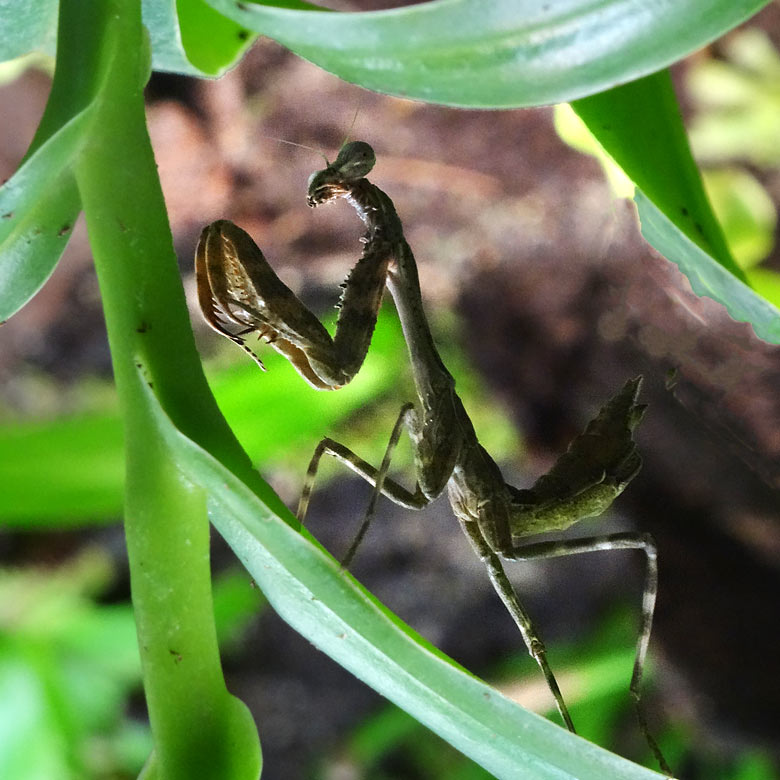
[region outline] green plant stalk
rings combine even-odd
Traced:
[[[62,0],[57,57],[74,80],[95,78],[76,67],[91,60],[79,52],[86,46],[99,51],[100,86],[93,129],[75,169],[101,289],[117,388],[124,419],[127,466],[125,518],[133,597],[148,708],[155,741],[155,761],[149,775],[164,778],[256,778],[261,768],[257,731],[245,705],[227,693],[220,665],[210,590],[209,533],[204,491],[183,477],[151,418],[143,390],[147,382],[174,423],[256,488],[260,481],[220,414],[207,387],[194,346],[172,245],[172,239],[144,117],[143,86],[148,75],[148,46],[141,23],[140,0],[83,3],[79,0]],[[89,39],[83,36],[80,17],[87,12],[95,18]],[[53,94],[54,105],[67,103],[67,95]],[[67,91],[68,85],[61,80],[56,87]]]
[[[108,42],[100,35],[105,25],[106,6],[94,7],[94,3],[85,3],[71,11],[72,22],[69,29],[79,32],[80,39],[89,41],[91,45],[79,46],[62,38],[63,30],[58,30],[58,54],[53,86],[34,136],[21,162],[20,166],[70,119],[92,101],[100,85],[101,73],[99,67],[103,45]]]

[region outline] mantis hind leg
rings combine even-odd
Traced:
[[[569,731],[576,733],[572,720],[556,679],[547,660],[545,647],[537,632],[529,615],[520,601],[514,588],[506,575],[498,555],[490,546],[476,523],[461,520],[461,526],[479,557],[486,566],[491,583],[519,629],[529,653],[538,664],[553,695],[560,715]]]
[[[640,730],[663,772],[672,777],[671,770],[649,728],[641,702],[641,684],[651,632],[658,585],[657,550],[653,538],[648,534],[627,532],[587,538],[550,542],[533,543],[514,547],[509,551],[499,551],[503,557],[514,560],[538,560],[605,550],[636,549],[644,552],[647,563],[642,602],[642,614],[631,681],[629,688]]]

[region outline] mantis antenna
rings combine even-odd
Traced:
[[[270,136],[266,136],[270,139],[279,143],[296,147],[310,151],[322,157],[326,163],[326,167],[330,164],[326,156],[322,151],[310,146],[288,140]]]
[[[293,146],[313,152],[323,158],[327,168],[331,165],[326,155],[320,150],[310,146],[277,137],[269,136],[265,136],[279,143]],[[339,150],[343,149],[347,143],[353,130],[360,112],[360,106],[355,111],[354,115],[347,132],[339,146]]]

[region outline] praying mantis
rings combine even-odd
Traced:
[[[606,404],[546,474],[527,490],[506,484],[496,463],[480,444],[471,421],[455,389],[455,382],[439,355],[424,312],[416,262],[390,197],[365,178],[376,162],[372,147],[358,140],[344,145],[335,161],[310,177],[307,201],[313,207],[344,198],[353,206],[366,228],[363,253],[344,283],[335,335],[331,337],[322,324],[279,279],[251,237],[231,222],[222,219],[203,228],[196,253],[197,296],[205,319],[212,328],[244,348],[263,366],[244,341],[247,334],[255,332],[286,357],[309,384],[318,389],[339,389],[356,375],[368,351],[385,285],[394,300],[409,353],[418,403],[405,403],[394,426],[382,464],[377,469],[348,448],[329,438],[322,439],[311,460],[298,508],[298,519],[304,521],[319,463],[325,453],[337,458],[375,488],[366,518],[341,564],[348,567],[367,529],[379,494],[406,508],[420,510],[447,490],[452,510],[477,555],[486,566],[490,580],[521,633],[526,646],[543,673],[565,726],[574,733],[574,725],[534,624],[505,573],[501,560],[537,560],[604,550],[635,549],[644,552],[646,564],[641,623],[629,689],[641,731],[666,775],[672,773],[647,725],[639,694],[651,629],[657,589],[657,551],[651,535],[629,532],[560,541],[519,542],[538,534],[565,530],[582,519],[603,513],[639,471],[641,463],[632,435],[647,407],[637,403],[642,377],[632,379]],[[414,448],[416,483],[412,491],[387,476],[390,456],[404,429]]]

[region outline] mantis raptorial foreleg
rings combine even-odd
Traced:
[[[527,648],[542,670],[562,718],[571,732],[575,729],[537,631],[505,573],[500,558],[522,560],[626,548],[644,550],[648,563],[640,631],[630,690],[637,707],[640,727],[664,771],[671,773],[646,724],[640,704],[639,689],[650,633],[657,587],[656,548],[648,535],[619,534],[557,543],[518,545],[519,538],[565,529],[585,518],[601,514],[633,479],[642,464],[632,436],[646,408],[636,402],[642,378],[631,379],[605,406],[550,470],[529,489],[520,490],[505,483],[496,463],[479,443],[472,424],[455,389],[455,382],[440,358],[425,317],[415,261],[390,198],[364,178],[374,163],[373,149],[362,141],[345,145],[334,163],[310,178],[307,202],[313,206],[344,197],[355,209],[367,228],[363,258],[369,282],[360,290],[355,270],[348,280],[344,297],[363,315],[343,324],[345,349],[336,348],[337,336],[330,345],[318,330],[319,323],[277,279],[252,241],[231,223],[215,223],[204,231],[196,260],[201,304],[208,322],[218,331],[237,341],[250,328],[276,339],[275,344],[314,387],[332,388],[344,383],[357,371],[370,341],[384,277],[396,305],[410,356],[418,403],[404,405],[394,429],[382,464],[378,470],[344,446],[328,438],[320,443],[311,461],[299,507],[301,520],[306,513],[317,468],[323,454],[333,455],[375,487],[367,516],[343,563],[348,564],[362,539],[380,493],[406,508],[421,509],[447,489],[454,515],[487,568],[492,584],[518,626]],[[416,486],[412,492],[386,476],[391,453],[404,428],[410,436],[415,456]],[[242,328],[237,334],[226,329],[226,323]]]
[[[363,363],[372,335],[385,287],[387,270],[391,257],[381,238],[372,230],[364,238],[364,251],[343,285],[335,336],[331,336],[315,316],[276,275],[259,248],[247,233],[228,220],[220,220],[209,225],[202,231],[196,252],[195,264],[199,303],[207,323],[215,330],[246,350],[262,368],[262,362],[246,345],[244,335],[256,332],[287,358],[306,381],[318,389],[335,389],[349,383]],[[338,157],[333,166],[344,181],[358,180],[373,166],[373,150],[370,158]]]

